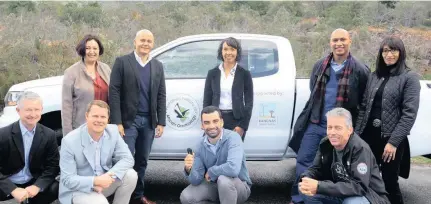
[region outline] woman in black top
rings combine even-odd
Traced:
[[[404,202],[400,191],[398,180],[398,175],[407,178],[409,174],[410,164],[410,154],[409,145],[407,137],[415,121],[419,105],[420,89],[419,77],[406,66],[406,53],[404,45],[401,39],[394,37],[387,37],[382,41],[379,51],[376,63],[376,71],[372,73],[369,77],[363,101],[360,108],[355,128],[357,133],[370,145],[377,162],[380,166],[386,189],[389,194],[389,199],[392,204],[399,204]]]
[[[253,104],[253,84],[251,75],[249,71],[238,65],[241,57],[241,45],[237,39],[231,37],[221,41],[218,51],[218,59],[222,61],[222,63],[209,71],[206,79],[204,92],[203,107],[210,106],[210,105],[218,107],[221,109],[222,116],[224,123],[223,127],[237,132],[242,138],[244,141],[245,132],[247,131],[252,112]]]

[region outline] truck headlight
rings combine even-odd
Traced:
[[[5,100],[5,106],[16,106],[17,104],[17,100],[18,100],[20,96],[23,92],[19,91],[10,91],[12,92],[8,92],[5,97],[4,102]]]

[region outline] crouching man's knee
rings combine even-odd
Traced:
[[[218,189],[224,189],[235,188],[235,186],[231,178],[227,177],[223,175],[222,175],[218,177],[217,182]]]
[[[192,192],[187,188],[183,190],[180,196],[180,202],[183,204],[188,204],[195,203],[195,200],[193,196],[193,192]]]
[[[133,189],[135,188],[137,183],[138,177],[137,172],[133,169],[129,169],[125,174],[122,180],[123,185],[125,185],[133,187]]]

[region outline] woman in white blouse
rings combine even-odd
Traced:
[[[223,127],[237,132],[243,139],[248,128],[252,112],[253,104],[253,83],[251,75],[249,71],[238,65],[241,57],[241,45],[237,39],[231,37],[221,41],[218,51],[218,59],[222,61],[222,63],[209,71],[206,79],[204,93],[203,107],[210,106],[217,106],[221,111],[222,117],[224,122]]]

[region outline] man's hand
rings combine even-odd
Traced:
[[[304,194],[305,195],[310,196],[314,196],[316,194],[318,185],[318,181],[317,180],[306,177],[304,177],[303,179],[302,177],[302,182],[298,183],[300,192]]]
[[[25,189],[28,193],[29,198],[33,198],[35,196],[40,192],[40,188],[34,185],[32,185],[25,188]]]
[[[205,177],[206,181],[211,182],[211,180],[207,171],[205,174]]]
[[[156,130],[155,138],[156,136],[156,138],[160,138],[162,136],[164,128],[165,127],[161,125],[157,125]]]
[[[185,168],[185,170],[188,172],[186,173],[190,173],[191,169],[193,165],[194,159],[194,153],[192,154],[187,154],[187,155],[184,160]]]
[[[393,144],[387,143],[384,149],[384,151],[382,157],[383,161],[388,163],[392,160],[395,160],[395,157],[397,148],[392,145]]]
[[[15,188],[11,193],[11,194],[18,203],[20,203],[27,199],[28,197],[28,193],[26,189],[20,188]]]
[[[111,184],[115,182],[115,179],[111,177],[114,175],[112,172],[108,172],[102,175],[98,176],[97,175],[94,179],[94,186],[98,186],[104,188],[108,188]]]
[[[117,125],[119,130],[119,134],[123,137],[125,136],[125,133],[124,128],[122,124],[119,124]]]
[[[102,187],[98,186],[94,186],[93,188],[93,192],[94,191],[98,193],[102,193],[103,189]]]
[[[240,128],[242,127],[236,126],[238,127],[235,127],[233,131],[237,132],[241,137],[242,137],[244,133],[244,129]]]

